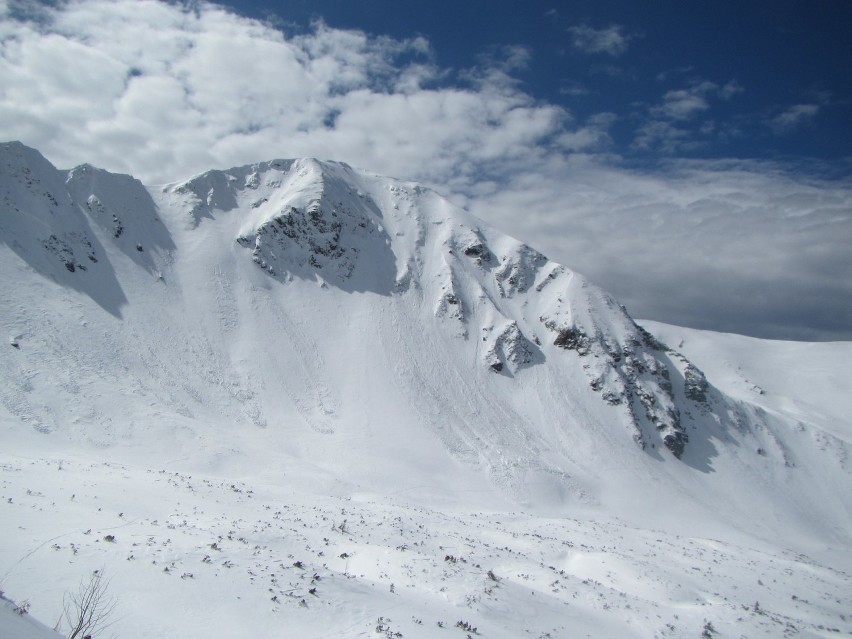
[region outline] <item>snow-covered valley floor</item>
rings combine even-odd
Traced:
[[[94,569],[104,569],[117,604],[112,632],[117,637],[526,637],[818,637],[852,634],[852,582],[846,565],[828,565],[781,548],[640,529],[602,518],[548,518],[527,513],[438,510],[410,503],[399,497],[357,494],[346,497],[321,496],[272,485],[81,459],[37,458],[3,454],[0,469],[0,557],[2,583],[8,597],[30,601],[30,613],[52,626],[61,614],[63,593]]]

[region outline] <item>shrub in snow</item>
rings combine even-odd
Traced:
[[[114,611],[116,603],[112,597],[108,595],[109,581],[104,579],[102,571],[97,570],[92,573],[88,581],[82,580],[76,593],[67,594],[64,600],[64,617],[71,630],[68,635],[68,639],[85,639],[106,628],[111,625],[110,618]]]

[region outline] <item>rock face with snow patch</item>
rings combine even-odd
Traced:
[[[219,172],[207,173],[172,188],[173,193],[195,195],[189,211],[194,220],[219,215],[236,208],[248,212],[235,242],[249,251],[253,262],[273,279],[316,278],[345,290],[370,290],[387,294],[400,291],[390,286],[391,277],[432,297],[435,318],[450,328],[451,337],[467,344],[458,348],[475,349],[484,368],[508,377],[522,375],[525,368],[546,363],[545,349],[583,372],[590,392],[623,413],[639,446],[662,444],[680,458],[689,439],[679,406],[704,401],[699,371],[688,363],[682,373],[670,360],[667,349],[642,332],[611,298],[576,274],[529,247],[466,219],[458,212],[433,220],[418,211],[405,221],[417,239],[410,252],[401,252],[385,229],[414,201],[438,197],[416,186],[390,183],[385,211],[363,187],[362,178],[346,165],[308,160],[276,161]],[[671,376],[687,376],[682,391],[675,390]]]
[[[126,298],[105,247],[114,246],[151,274],[156,272],[155,255],[168,255],[174,248],[170,235],[160,220],[151,195],[142,184],[130,176],[113,174],[85,165],[68,172],[59,171],[35,150],[15,142],[0,145],[0,204],[4,212],[0,216],[0,242],[7,244],[30,268],[44,276],[86,293],[103,308],[116,315]]]
[[[251,212],[235,239],[238,245],[250,251],[251,259],[269,275],[284,280],[294,276],[306,278],[317,276],[349,291],[364,286],[387,286],[392,266],[368,283],[359,279],[360,271],[373,270],[368,264],[376,262],[385,267],[392,261],[386,236],[381,225],[382,213],[369,198],[355,190],[339,173],[352,170],[344,165],[324,165],[314,160],[276,161],[232,169],[228,172],[212,171],[171,188],[174,194],[189,196],[190,215],[195,225],[203,218],[221,214],[237,207],[247,207]],[[365,255],[368,267],[358,270],[359,257]]]

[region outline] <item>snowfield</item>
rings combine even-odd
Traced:
[[[96,569],[108,576],[117,610],[104,636],[129,637],[824,637],[852,635],[851,344],[793,344],[709,333],[632,320],[618,303],[580,275],[490,228],[423,187],[316,160],[274,160],[153,187],[90,166],[60,172],[32,148],[0,144],[0,322],[8,337],[0,361],[0,590],[50,627],[60,619],[63,597]],[[5,600],[0,611],[0,637],[50,636],[14,612]]]
[[[102,567],[112,579],[110,589],[118,601],[116,636],[356,637],[361,636],[450,637],[477,634],[484,637],[699,637],[709,622],[718,637],[832,636],[832,628],[848,633],[850,578],[844,570],[769,544],[743,544],[632,526],[606,515],[545,517],[518,510],[488,511],[427,508],[396,497],[365,494],[322,496],[266,484],[102,462],[16,458],[3,466],[3,538],[15,542],[3,550],[4,580],[11,592],[27,595],[32,613],[53,624],[65,589],[73,589],[86,570]],[[456,627],[460,620],[478,629],[476,634]]]

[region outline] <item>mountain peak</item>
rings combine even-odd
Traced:
[[[295,281],[312,282],[348,293],[370,293],[399,299],[402,304],[427,312],[428,333],[446,340],[487,373],[519,382],[532,376],[528,369],[555,367],[586,387],[573,389],[573,395],[596,397],[613,423],[622,423],[634,441],[650,452],[666,448],[680,459],[689,440],[681,407],[695,405],[687,384],[672,382],[698,370],[652,341],[610,297],[577,274],[518,241],[493,230],[433,192],[416,185],[356,171],[344,164],[311,159],[275,160],[204,173],[161,189],[156,198],[137,180],[84,165],[62,174],[35,152],[19,144],[8,147],[13,155],[31,155],[38,166],[26,180],[22,172],[8,169],[3,185],[31,185],[27,197],[13,190],[4,197],[16,203],[20,223],[9,228],[22,256],[50,276],[85,292],[117,316],[127,300],[115,262],[119,254],[160,278],[179,247],[159,216],[183,221],[181,236],[209,237],[211,263],[217,263],[236,246],[235,259],[258,270],[252,279],[285,289]],[[44,268],[54,255],[52,271]]]
[[[650,451],[664,447],[680,458],[689,439],[677,404],[692,401],[682,394],[677,398],[670,378],[684,374],[660,346],[638,328],[619,305],[583,278],[524,244],[491,230],[435,193],[420,186],[358,172],[343,164],[300,159],[271,161],[202,174],[166,189],[195,226],[206,220],[218,220],[236,231],[234,239],[264,274],[284,285],[296,279],[321,283],[349,292],[370,292],[388,296],[410,295],[431,310],[432,320],[453,339],[460,339],[487,371],[510,378],[523,374],[523,368],[545,364],[549,357],[561,357],[583,373],[590,390],[608,406],[617,407],[635,442]],[[236,217],[231,223],[222,221],[226,215]]]
[[[741,441],[739,450],[760,450],[783,467],[790,462],[790,451],[767,434],[764,418],[718,391],[695,365],[642,330],[610,295],[538,251],[491,228],[428,188],[315,159],[279,159],[210,172],[157,188],[86,165],[62,173],[22,145],[6,144],[0,184],[5,268],[18,273],[37,294],[8,321],[20,351],[39,343],[40,359],[31,364],[55,381],[55,371],[84,371],[73,393],[57,380],[54,394],[69,406],[67,417],[17,402],[13,411],[45,431],[101,440],[110,447],[134,440],[156,448],[178,432],[187,438],[182,447],[212,430],[227,441],[234,427],[257,448],[255,458],[319,455],[329,470],[369,485],[418,462],[423,449],[447,477],[488,477],[488,484],[521,501],[581,498],[585,479],[597,475],[596,458],[611,457],[626,469],[651,464],[675,465],[711,473],[726,441]],[[73,325],[53,321],[70,310],[111,345],[101,350]],[[358,464],[345,443],[363,442],[362,454],[382,463]],[[141,365],[153,378],[118,382]],[[121,397],[128,410],[120,415],[102,396]],[[156,428],[151,425],[150,406],[157,406]],[[16,388],[13,372],[2,378]]]

